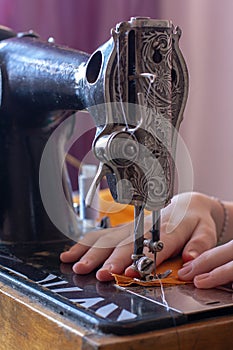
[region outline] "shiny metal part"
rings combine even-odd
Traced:
[[[124,288],[129,292],[147,300],[164,305],[164,300],[166,300],[166,308],[172,309],[190,316],[200,314],[200,318],[202,312],[206,313],[207,312],[211,313],[214,310],[223,310],[228,307],[232,308],[232,293],[217,289],[210,289],[206,290],[195,288],[194,284],[189,284],[185,285],[179,285],[170,287],[166,287],[161,290],[161,288],[151,288],[149,287],[145,288],[141,286],[135,286]]]
[[[154,271],[154,260],[145,256],[144,256],[139,257],[138,255],[137,259],[134,259],[134,263],[132,266],[140,275],[142,281],[146,281],[150,282],[154,280],[163,279],[169,276],[172,272],[173,271],[169,269],[162,273],[156,274]],[[139,279],[137,278],[133,278],[137,281],[139,281]]]
[[[154,253],[160,252],[163,248],[163,242],[161,241],[155,241],[155,242],[152,240],[144,240],[144,246],[148,248],[149,252],[153,252]]]
[[[145,256],[143,256],[134,261],[134,266],[136,271],[138,271],[142,279],[143,279],[147,280],[152,273],[154,269],[154,261],[151,259]]]
[[[156,278],[161,279],[163,279],[169,276],[170,276],[170,275],[172,272],[173,271],[169,269],[167,270],[163,273],[160,273],[156,275]]]

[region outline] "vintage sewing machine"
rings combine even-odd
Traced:
[[[173,193],[174,163],[176,140],[187,96],[188,82],[187,70],[178,45],[180,30],[174,31],[173,25],[168,21],[157,21],[147,18],[133,18],[128,22],[121,22],[112,33],[112,38],[91,56],[84,53],[59,47],[53,44],[41,42],[34,32],[16,34],[2,30],[2,36],[6,35],[11,37],[1,41],[1,78],[2,82],[1,101],[1,121],[2,149],[1,184],[0,188],[2,201],[1,212],[1,240],[9,242],[40,242],[61,239],[63,234],[73,238],[79,237],[79,229],[72,213],[60,199],[55,221],[49,212],[55,207],[57,189],[52,193],[56,177],[61,181],[65,189],[66,198],[72,205],[67,172],[58,168],[63,165],[61,148],[65,141],[66,129],[59,131],[56,141],[61,145],[54,156],[49,155],[49,161],[52,165],[52,177],[49,173],[48,164],[41,171],[41,158],[48,142],[56,128],[76,110],[88,110],[93,117],[97,128],[92,150],[101,164],[86,201],[90,205],[95,189],[102,178],[106,176],[112,196],[119,203],[135,205],[135,250],[133,256],[134,266],[138,269],[138,260],[142,258],[145,243],[154,254],[163,247],[159,239],[159,210],[168,204]],[[149,209],[155,213],[151,241],[144,243],[143,209]],[[52,197],[53,202],[49,209],[43,195],[44,191]],[[61,217],[64,223],[60,231],[56,222]],[[42,187],[44,183],[48,184],[46,190]],[[62,180],[58,178],[62,171]]]
[[[96,134],[93,144],[93,151],[100,164],[97,174],[86,200],[90,206],[93,194],[101,179],[105,176],[114,200],[120,203],[135,206],[134,248],[132,259],[133,267],[138,270],[142,278],[157,278],[155,266],[156,256],[163,246],[160,240],[159,227],[160,210],[168,204],[173,194],[177,135],[182,118],[188,91],[188,78],[187,69],[179,47],[180,29],[174,27],[170,21],[155,20],[148,18],[132,18],[127,22],[122,22],[113,29],[111,38],[91,55],[43,41],[33,32],[17,34],[5,27],[0,30],[1,93],[0,144],[1,149],[0,172],[0,262],[1,266],[0,281],[43,303],[52,310],[74,321],[78,319],[85,328],[93,324],[97,331],[121,334],[138,332],[186,323],[196,314],[211,315],[218,310],[232,307],[231,294],[220,291],[195,299],[194,287],[175,287],[165,292],[168,297],[169,305],[163,305],[161,293],[152,289],[119,289],[111,283],[101,285],[93,276],[75,276],[68,267],[60,266],[59,254],[65,247],[78,239],[82,233],[82,228],[73,207],[71,190],[65,163],[65,142],[72,132],[75,121],[75,111],[86,110],[91,114],[96,125]],[[144,240],[144,209],[152,210],[151,240]],[[147,260],[142,252],[147,248],[154,254],[154,260]],[[58,188],[62,188],[61,197]]]

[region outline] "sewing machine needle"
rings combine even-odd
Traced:
[[[151,230],[153,244],[155,242],[159,242],[160,238],[160,212],[159,210],[155,210],[153,211],[152,212],[152,228]],[[156,257],[157,251],[155,248],[154,253],[154,277],[156,277]]]
[[[144,207],[142,206],[135,206],[134,209],[134,254],[135,256],[139,256],[143,254],[144,238]]]

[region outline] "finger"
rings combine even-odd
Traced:
[[[226,264],[232,260],[233,260],[233,241],[231,241],[226,244],[208,250],[195,259],[185,264],[183,268],[179,270],[178,274],[180,279],[185,280],[192,280],[196,276],[205,273],[207,273],[220,266]]]
[[[158,252],[156,258],[156,264],[157,266],[161,264],[161,263],[169,258],[176,256],[180,253],[186,241],[185,232],[186,230],[185,225],[181,225],[183,226],[178,226],[175,230],[170,233],[165,233],[162,227],[161,228],[161,236],[160,238],[163,243],[163,247],[162,251]]]
[[[135,269],[133,268],[132,264],[125,270],[125,275],[128,277],[135,278],[139,278],[140,276],[139,272]],[[132,263],[132,261],[130,262]]]
[[[198,223],[197,219],[191,219],[186,215],[184,218],[183,211],[177,214],[177,218],[173,215],[172,219],[166,212],[167,208],[163,212],[161,225],[160,228],[160,238],[163,243],[163,250],[157,254],[157,258],[156,264],[158,265],[169,258],[178,255],[182,250],[186,243],[191,237]]]
[[[216,246],[217,237],[216,228],[214,221],[210,218],[209,219],[209,220],[204,222],[200,221],[194,230],[190,239],[185,246],[182,253],[182,257],[184,262],[186,262],[196,258],[197,257],[205,251],[210,249],[211,248]]]
[[[198,288],[205,289],[217,287],[226,284],[230,282],[233,282],[233,263],[232,261],[228,263],[216,268],[213,270],[211,272],[199,275],[194,278],[194,285]]]
[[[81,259],[73,265],[73,271],[78,274],[87,274],[91,272],[101,265],[108,257],[112,252],[113,249],[99,248],[93,248],[89,250],[81,257]]]
[[[118,274],[122,274],[128,266],[132,264],[131,253],[132,255],[133,248],[133,244],[127,240],[121,245],[115,248],[111,255],[109,257],[105,262],[103,266],[97,272],[96,276],[99,281],[105,281],[112,280],[113,278],[112,273]]]
[[[74,272],[80,274],[85,274],[89,273],[101,265],[107,260],[114,250],[118,246],[118,248],[123,248],[129,244],[129,242],[132,242],[132,235],[125,239],[124,238],[128,230],[123,229],[121,230],[116,230],[115,234],[112,230],[107,234],[102,236],[95,242],[94,246],[89,249],[80,259],[73,267]],[[127,247],[124,251],[128,251]],[[116,256],[116,254],[113,255]]]
[[[127,224],[115,228],[111,228],[107,229],[92,231],[86,234],[78,243],[73,246],[66,252],[61,253],[60,257],[61,261],[66,263],[73,262],[81,258],[89,249],[100,248],[104,248],[111,249],[106,251],[108,252],[110,251],[128,236],[132,235],[132,224]],[[89,258],[94,255],[96,251],[93,251]],[[99,254],[96,255],[99,256]]]
[[[91,247],[96,246],[96,242],[98,246],[98,244],[102,244],[102,247],[106,247],[110,245],[112,246],[114,244],[112,238],[124,238],[128,236],[130,234],[129,225],[125,224],[127,225],[124,225],[112,228],[100,229],[94,230],[85,234],[83,238],[79,240],[79,243],[83,244],[83,245]]]
[[[90,246],[86,246],[79,243],[78,243],[73,246],[67,251],[60,254],[60,258],[63,263],[69,263],[74,262],[76,261],[88,251],[89,247]]]
[[[106,234],[106,230],[95,230],[97,231],[92,231],[85,234],[85,235],[79,242],[74,245],[67,251],[60,254],[60,258],[62,262],[67,263],[73,262],[79,259],[82,255],[86,253],[90,247],[94,245],[97,240],[102,236]]]

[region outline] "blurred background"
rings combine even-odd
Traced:
[[[10,27],[18,32],[25,31],[32,29],[46,40],[50,37],[54,37],[57,44],[64,45],[91,53],[110,37],[110,29],[115,27],[116,23],[127,20],[133,16],[149,16],[155,19],[169,19],[181,28],[183,33],[179,44],[189,69],[190,84],[188,101],[180,131],[190,153],[194,171],[194,190],[199,191],[225,199],[233,200],[233,60],[233,29],[232,22],[233,4],[232,0],[122,0],[0,0],[0,24]],[[93,129],[84,140],[80,139],[71,151],[80,158],[84,157],[87,148],[91,146],[91,138],[94,133],[94,124],[91,118],[86,114],[80,117],[79,130],[77,131],[81,136],[86,130]]]

